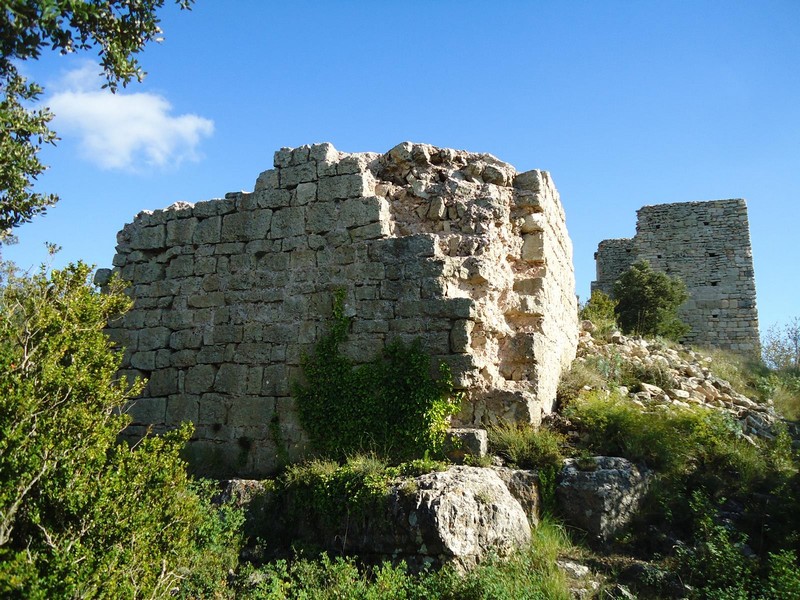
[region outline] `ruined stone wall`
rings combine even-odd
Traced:
[[[203,474],[253,476],[267,474],[277,465],[277,444],[284,445],[293,459],[301,455],[306,442],[290,392],[290,382],[300,377],[300,359],[328,329],[334,291],[346,290],[345,311],[354,318],[345,351],[359,361],[373,358],[388,340],[421,338],[426,352],[450,365],[457,386],[467,393],[459,422],[470,425],[504,418],[537,423],[552,407],[559,375],[574,358],[577,336],[572,250],[559,197],[547,172],[520,172],[491,156],[405,143],[384,154],[341,154],[328,143],[278,151],[273,168],[258,176],[254,191],[191,205],[184,203],[139,215],[119,233],[115,269],[130,283],[135,306],[110,332],[125,348],[125,372],[150,378],[145,393],[129,407],[133,422],[126,435],[137,437],[152,425],[159,431],[190,419],[197,429],[188,451],[195,468]]]
[[[690,297],[680,309],[680,315],[692,328],[686,339],[688,343],[713,346],[748,353],[756,351],[759,343],[755,285],[746,203],[740,199],[694,202],[645,206],[637,212],[637,231],[634,238],[627,240],[607,240],[600,243],[596,255],[598,279],[591,285],[610,294],[614,282],[625,269],[638,260],[648,260],[654,269],[679,277],[686,283]]]

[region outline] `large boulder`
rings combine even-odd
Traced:
[[[605,543],[630,522],[642,502],[652,476],[651,472],[636,465],[624,458],[598,456],[586,459],[566,459],[557,481],[556,496],[559,509],[567,523],[588,533],[590,543]]]
[[[526,514],[498,475],[491,469],[463,466],[455,466],[444,472],[434,472],[415,478],[412,484],[406,483],[395,486],[390,495],[388,510],[393,526],[388,537],[380,541],[385,554],[413,557],[432,564],[452,563],[467,569],[491,553],[502,556],[530,542],[531,532]]]

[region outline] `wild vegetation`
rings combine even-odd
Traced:
[[[593,555],[574,547],[559,524],[553,491],[563,456],[622,455],[656,472],[658,477],[637,524],[611,544],[614,553],[648,561],[684,582],[691,598],[794,598],[800,578],[795,564],[800,541],[798,458],[787,429],[754,444],[741,436],[738,424],[721,412],[702,408],[646,409],[631,402],[618,390],[645,382],[668,387],[668,372],[605,358],[578,362],[560,386],[561,411],[577,436],[561,430],[506,424],[490,431],[492,451],[510,465],[539,470],[546,517],[531,547],[504,561],[492,559],[464,577],[449,568],[415,574],[403,565],[361,566],[356,558],[332,557],[307,546],[304,554],[273,555],[268,550],[277,540],[250,540],[249,560],[240,562],[242,515],[231,508],[212,507],[208,485],[189,478],[178,453],[190,434],[188,427],[163,437],[151,436],[132,448],[115,440],[126,419],[119,409],[140,384],[116,380],[119,356],[102,333],[103,325],[129,304],[116,282],[102,295],[88,282],[89,268],[80,264],[64,270],[21,277],[9,272],[4,279],[0,301],[1,408],[0,487],[2,506],[0,588],[8,597],[144,596],[288,598],[315,597],[567,598],[569,593],[564,574],[554,565],[558,553]],[[443,468],[440,435],[454,406],[448,379],[431,377],[430,360],[419,350],[378,358],[369,377],[336,356],[348,324],[337,308],[332,337],[322,339],[318,352],[307,359],[306,393],[329,386],[328,393],[348,393],[350,374],[363,378],[364,394],[351,394],[351,411],[377,405],[387,411],[382,387],[390,387],[398,372],[417,403],[408,404],[415,418],[399,417],[398,438],[352,437],[350,430],[328,432],[328,438],[317,445],[318,459],[289,467],[270,484],[273,495],[290,495],[292,511],[334,522],[342,517],[357,518],[373,508],[396,478]],[[717,352],[709,365],[763,403],[774,390],[767,383],[786,374]],[[320,396],[311,395],[306,420],[321,415]],[[344,374],[336,391],[333,379],[314,380],[321,373]]]

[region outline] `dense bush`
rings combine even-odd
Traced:
[[[596,328],[595,337],[602,337],[617,327],[615,309],[618,303],[600,290],[593,290],[589,299],[584,305],[580,307],[579,318],[583,320],[590,320]]]
[[[163,437],[149,437],[133,448],[115,441],[128,419],[120,410],[129,395],[139,387],[116,379],[121,358],[102,331],[107,321],[127,308],[129,302],[114,283],[107,293],[98,293],[89,282],[90,268],[81,264],[48,274],[43,271],[29,278],[8,274],[0,290],[0,584],[0,596],[26,598],[110,597],[117,598],[161,597],[181,590],[188,595],[204,589],[225,588],[227,572],[237,562],[239,515],[210,508],[208,493],[189,480],[179,453],[191,431],[186,427]]]
[[[635,262],[614,284],[613,296],[617,303],[614,309],[618,322],[624,333],[646,336],[660,336],[670,339],[678,340],[689,331],[689,327],[678,318],[677,309],[688,297],[685,284],[678,278],[653,270],[647,261]]]
[[[398,342],[390,343],[379,357],[371,362],[357,366],[339,350],[346,337],[350,321],[344,314],[342,293],[335,297],[333,322],[330,332],[319,341],[313,353],[303,359],[304,382],[297,382],[292,386],[301,421],[316,451],[322,456],[340,460],[351,454],[374,451],[400,461],[438,453],[442,448],[450,417],[459,407],[453,388],[449,370],[442,363],[437,380],[430,376],[431,360],[418,341],[409,346]]]

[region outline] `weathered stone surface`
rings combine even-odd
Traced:
[[[531,525],[536,526],[539,522],[541,511],[541,497],[539,485],[539,477],[537,471],[527,470],[513,469],[505,467],[494,467],[494,470],[504,483],[512,495],[519,503],[526,515]]]
[[[279,150],[275,156],[275,168],[260,174],[253,193],[234,192],[223,199],[141,213],[119,233],[115,269],[130,282],[135,308],[115,328],[116,338],[130,343],[123,368],[159,372],[158,379],[144,394],[201,394],[200,405],[222,399],[230,409],[239,399],[262,397],[277,410],[283,437],[290,442],[290,455],[306,444],[302,434],[282,424],[296,418],[280,412],[290,399],[290,373],[327,328],[334,290],[345,289],[345,310],[353,319],[351,336],[343,350],[358,361],[370,360],[390,339],[421,339],[427,351],[451,366],[455,383],[465,394],[464,409],[453,425],[473,427],[510,419],[536,423],[552,409],[559,375],[573,359],[578,336],[571,246],[559,197],[548,173],[539,170],[521,174],[495,157],[405,142],[382,155],[371,153],[345,154],[326,144]],[[241,445],[231,429],[229,409],[216,430],[206,427],[190,442],[203,450],[191,455],[217,457],[219,465],[245,465],[232,471],[204,471],[219,476],[270,474],[277,464],[268,451],[275,442],[268,422],[254,422],[245,436],[251,442]],[[164,381],[168,368],[176,381]]]
[[[597,264],[597,279],[591,287],[612,294],[614,281],[636,261],[647,260],[653,268],[681,278],[687,286],[689,298],[680,308],[680,316],[692,328],[684,340],[692,344],[725,348],[745,354],[757,353],[759,346],[758,320],[754,274],[746,202],[740,199],[692,202],[645,206],[637,212],[637,232],[634,238],[605,240],[599,244],[595,257]]]
[[[589,459],[566,459],[565,464],[558,477],[556,496],[559,508],[567,523],[588,532],[590,542],[606,543],[630,521],[637,511],[646,492],[651,476],[649,471],[640,469],[625,458],[599,456]]]
[[[481,458],[487,455],[488,449],[488,436],[486,430],[473,428],[451,428],[447,433],[445,441],[445,452],[450,461],[457,463],[463,463],[467,456]]]

